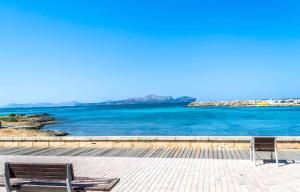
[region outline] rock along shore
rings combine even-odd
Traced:
[[[17,114],[11,114],[7,116],[0,116],[0,136],[63,136],[68,135],[67,133],[63,132],[52,131],[46,130],[42,130],[40,129],[46,125],[52,124],[56,124],[57,123],[56,119],[48,114],[35,114],[31,115]]]
[[[300,99],[281,99],[279,100],[246,100],[226,101],[222,101],[202,102],[193,102],[189,104],[188,103],[188,107],[192,107],[211,106],[220,106],[239,107],[250,107],[269,106],[300,106]]]

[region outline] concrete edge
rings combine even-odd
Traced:
[[[212,141],[248,141],[252,138],[249,136],[90,136],[92,137],[86,136],[77,136],[55,137],[1,137],[0,135],[0,141],[176,141]],[[292,141],[300,141],[300,136],[278,136],[277,138],[279,142]]]

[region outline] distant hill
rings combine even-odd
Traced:
[[[46,107],[62,107],[73,106],[77,106],[81,105],[81,103],[74,101],[71,102],[57,103],[56,104],[52,103],[45,102],[41,103],[34,103],[20,104],[12,103],[2,107],[3,108],[29,108]]]
[[[53,104],[55,103],[46,103],[48,102],[42,103],[34,103],[20,104],[12,103],[1,108],[27,108],[46,107],[59,107],[70,106],[68,107],[77,106],[83,106],[104,105],[119,105],[140,104],[166,104],[171,103],[175,104],[176,103],[180,103],[187,104],[195,101],[197,99],[190,97],[186,96],[175,98],[174,98],[170,96],[159,96],[151,94],[144,97],[130,98],[122,100],[110,101],[101,102],[97,103],[82,103],[74,101],[70,102],[60,103]]]
[[[190,103],[195,101],[197,99],[195,98],[194,98],[186,96],[175,98],[174,98],[170,96],[159,96],[151,94],[144,97],[132,98],[124,99],[126,100],[109,101],[98,103],[96,104],[101,105],[119,105],[138,104],[148,104],[171,103]]]

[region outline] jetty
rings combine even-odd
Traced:
[[[198,101],[192,102],[187,105],[188,107],[192,107],[211,106],[220,106],[239,107],[255,107],[274,106],[278,107],[283,106],[281,107],[288,106],[300,106],[300,99],[265,99],[263,100],[242,100],[222,101]]]
[[[179,191],[190,192],[203,191],[207,192],[236,191],[297,191],[299,187],[300,155],[300,137],[278,137],[279,168],[270,158],[270,154],[266,152],[258,153],[258,166],[254,166],[249,159],[249,146],[250,137],[149,137],[71,137],[26,137],[0,137],[0,174],[3,173],[4,162],[67,163],[72,163],[76,175],[84,177],[120,178],[120,182],[113,188],[111,192],[138,192],[143,191],[147,192],[154,191],[168,192]]]

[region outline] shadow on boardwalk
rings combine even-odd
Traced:
[[[223,149],[203,148],[182,147],[172,148],[23,148],[18,147],[14,148],[0,148],[0,155],[13,155],[36,156],[69,156],[92,157],[128,157],[151,158],[178,158],[201,159],[228,159],[249,160],[249,150],[245,149],[229,149],[221,148]],[[292,163],[300,161],[300,150],[279,150],[278,154],[281,161],[286,161],[286,163]],[[257,152],[257,159],[264,159],[268,164],[270,157],[270,153],[266,152]]]

